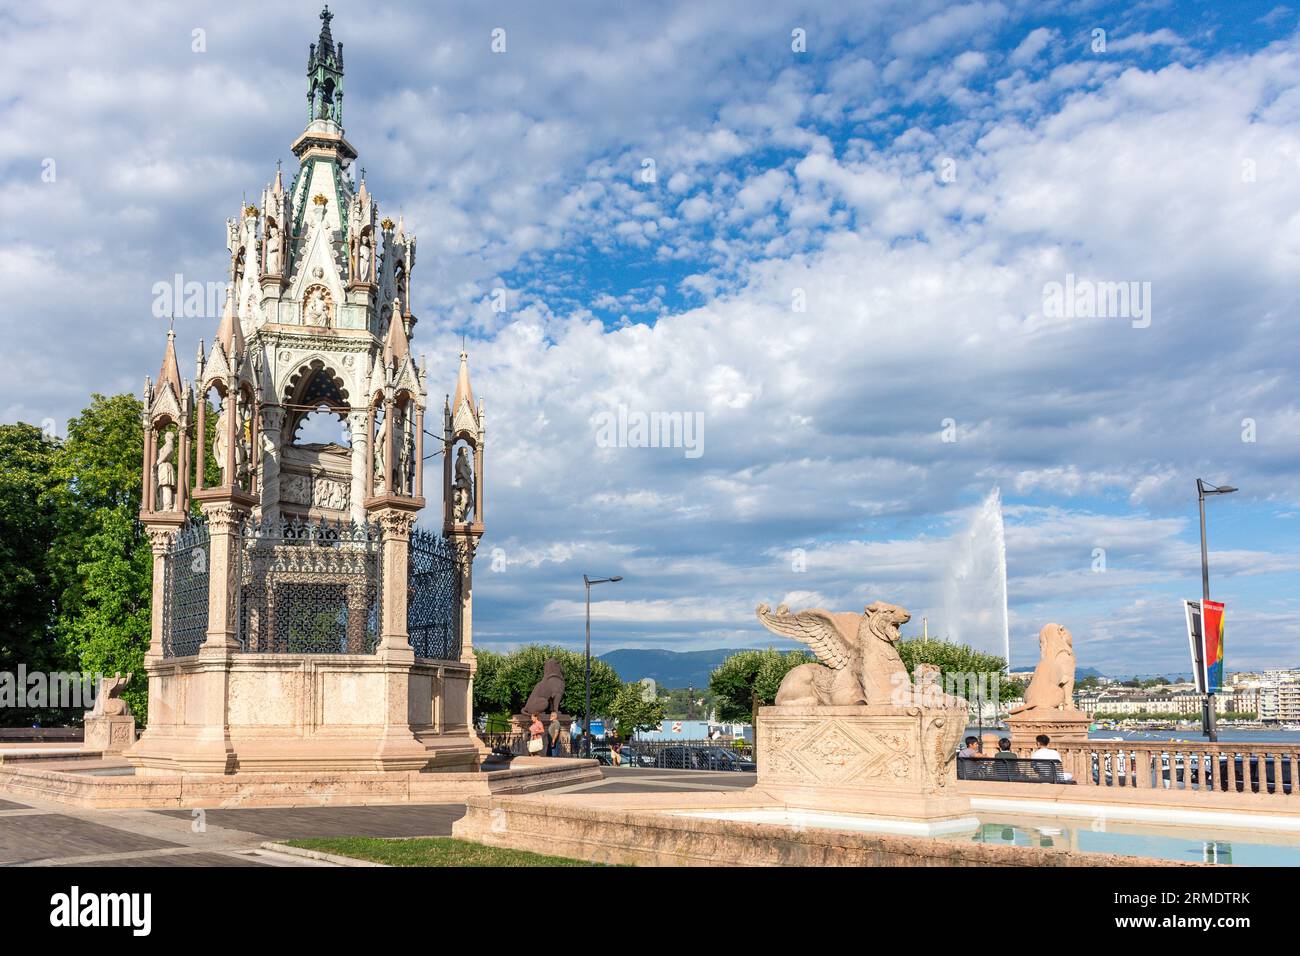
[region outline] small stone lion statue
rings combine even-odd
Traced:
[[[1008,712],[1012,715],[1033,711],[1057,710],[1074,711],[1073,695],[1075,676],[1075,658],[1072,646],[1072,636],[1066,628],[1055,623],[1048,623],[1039,631],[1040,658],[1025,693],[1024,705]]]
[[[119,671],[113,678],[101,677],[99,687],[92,710],[89,712],[89,716],[121,716],[130,714],[129,705],[120,696],[131,680],[133,673],[129,672],[124,676]]]
[[[772,632],[801,642],[811,647],[821,663],[804,664],[792,669],[784,678],[776,695],[775,704],[837,706],[870,705],[889,706],[901,687],[911,688],[911,681],[895,645],[900,640],[899,627],[910,620],[910,613],[903,608],[879,600],[865,606],[863,614],[811,609],[792,614],[784,604],[773,614],[767,604],[760,604],[756,612],[760,621]]]

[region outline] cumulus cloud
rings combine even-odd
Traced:
[[[476,642],[579,641],[582,573],[626,576],[599,596],[597,646],[748,646],[770,640],[751,617],[760,599],[853,608],[875,597],[904,602],[942,634],[946,544],[971,503],[1000,486],[1006,506],[1013,657],[1031,663],[1036,629],[1053,618],[1072,627],[1082,663],[1119,670],[1186,669],[1179,599],[1199,593],[1193,478],[1233,480],[1244,492],[1215,505],[1213,569],[1231,606],[1234,662],[1283,664],[1300,630],[1294,515],[1300,507],[1294,279],[1300,255],[1300,42],[1266,22],[1251,41],[1220,49],[1193,25],[1126,13],[1102,57],[1081,46],[1095,16],[1047,28],[1020,4],[876,2],[793,17],[808,32],[808,54],[790,50],[791,13],[755,4],[684,4],[601,15],[602,7],[420,10],[342,5],[333,28],[348,50],[346,125],[385,213],[401,212],[421,243],[415,277],[416,345],[449,391],[462,334],[468,331],[475,388],[489,408],[487,552],[501,551],[476,577]],[[167,6],[106,3],[73,17],[58,6],[28,5],[5,22],[0,105],[0,279],[8,290],[0,324],[0,419],[66,419],[92,390],[132,390],[157,367],[165,326],[150,314],[150,289],[175,273],[218,282],[225,276],[224,219],[268,180],[302,125],[301,61],[317,25],[294,10],[232,3],[197,16]],[[681,447],[601,447],[594,422],[616,409],[701,415],[704,454],[689,458]],[[1052,314],[1044,290],[1068,282],[1151,284],[1150,323],[1098,310]],[[211,336],[217,316],[177,322],[183,341]],[[505,25],[509,52],[491,53],[490,29]],[[508,289],[505,314],[487,304],[493,287]],[[194,28],[206,29],[207,53],[190,52]],[[57,179],[41,180],[43,159],[56,160]]]

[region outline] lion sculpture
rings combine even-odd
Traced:
[[[544,662],[542,679],[536,684],[526,701],[522,713],[527,715],[546,714],[559,711],[566,686],[561,662],[553,657]]]
[[[765,603],[757,607],[758,619],[772,632],[808,644],[821,662],[800,665],[789,672],[780,685],[775,698],[775,705],[820,705],[824,706],[891,705],[901,689],[910,690],[911,682],[896,646],[900,638],[899,627],[910,620],[910,613],[902,608],[879,600],[865,606],[863,614],[812,609],[791,613],[787,606],[781,604],[773,614]]]
[[[1040,657],[1024,696],[1024,705],[1008,712],[1012,715],[1033,711],[1057,710],[1074,711],[1073,696],[1075,676],[1075,658],[1072,646],[1072,636],[1066,628],[1054,623],[1049,623],[1042,628],[1039,635]]]

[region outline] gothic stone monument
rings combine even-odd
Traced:
[[[416,529],[423,498],[428,370],[410,351],[416,237],[380,213],[363,175],[353,176],[356,149],[343,137],[343,47],[332,40],[328,9],[307,64],[307,126],[290,147],[300,166],[287,186],[279,168],[258,205],[245,205],[226,225],[230,285],[210,352],[199,343],[193,386],[179,374],[173,331],[168,333],[161,373],[144,387],[143,521],[154,544],[152,630],[145,666],[149,680],[149,726],[126,756],[140,774],[476,770],[485,749],[472,730],[472,565],[483,524],[484,414],[475,403],[463,350],[454,395],[443,407],[443,534]],[[311,414],[335,418],[347,428],[345,442],[311,442],[300,431]]]
[[[757,607],[758,618],[770,631],[809,644],[821,662],[798,666],[784,677],[772,706],[760,708],[756,720],[758,788],[783,800],[788,807],[875,816],[898,823],[906,832],[928,834],[974,829],[969,799],[956,792],[954,760],[967,721],[967,702],[944,694],[929,671],[914,686],[898,653],[899,626],[911,618],[905,609],[878,601],[867,606],[862,614],[807,610],[792,614],[784,605],[772,613],[767,605]]]
[[[1054,742],[1077,742],[1086,740],[1090,723],[1088,715],[1075,709],[1073,698],[1076,662],[1072,645],[1072,636],[1066,627],[1050,622],[1039,631],[1040,659],[1026,689],[1024,705],[1009,712],[1007,722],[1011,730],[1012,748],[1018,753],[1026,756],[1036,748],[1036,737],[1044,733]]]

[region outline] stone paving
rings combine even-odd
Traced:
[[[450,835],[452,823],[465,814],[464,804],[400,805],[387,806],[213,809],[204,811],[168,810],[87,810],[26,798],[22,802],[0,798],[0,866],[284,866],[329,865],[263,850],[260,845],[266,841],[331,836],[409,837]],[[645,793],[748,788],[754,785],[755,774],[618,768],[605,768],[602,781],[569,786],[552,792],[577,793]]]

